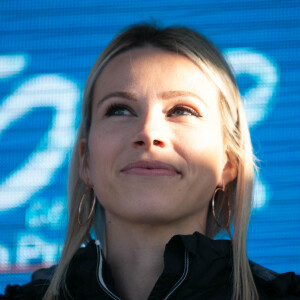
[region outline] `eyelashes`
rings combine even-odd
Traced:
[[[196,110],[190,107],[181,105],[178,105],[174,107],[168,112],[167,116],[173,116],[171,115],[180,116],[194,116],[199,118],[202,117]]]
[[[121,104],[111,104],[107,109],[105,115],[106,116],[129,116],[131,115],[136,116],[136,115],[132,109],[129,106]]]
[[[136,112],[129,106],[128,106],[124,104],[111,104],[106,110],[105,115],[106,117],[119,116],[137,116]],[[176,105],[169,110],[166,115],[167,117],[171,117],[173,116],[177,117],[182,116],[193,116],[199,118],[203,117],[202,116],[198,111],[189,106],[181,105]]]

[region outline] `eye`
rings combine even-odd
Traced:
[[[120,104],[111,104],[107,109],[105,115],[106,116],[129,116],[133,115],[136,116],[136,115],[131,108],[126,105]]]
[[[194,116],[199,118],[202,117],[196,110],[190,107],[184,106],[175,106],[169,111],[167,116],[175,115],[176,116]]]

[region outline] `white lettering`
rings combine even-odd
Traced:
[[[34,262],[37,263],[41,263],[41,262],[49,264],[54,264],[58,259],[59,253],[59,249],[58,245],[49,243],[43,239],[36,235],[30,234],[20,236],[20,238],[18,242],[16,263],[22,265],[26,265],[30,264]]]

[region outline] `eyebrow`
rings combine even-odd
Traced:
[[[169,99],[179,97],[185,97],[187,96],[199,99],[202,102],[206,105],[208,104],[198,95],[192,92],[188,91],[177,90],[175,91],[171,91],[163,92],[161,95],[162,98],[165,99]]]
[[[137,101],[138,99],[137,95],[133,93],[129,92],[121,91],[117,92],[113,92],[108,94],[99,100],[96,106],[98,107],[105,101],[110,98],[123,98],[128,100]]]
[[[117,92],[113,92],[108,94],[99,100],[96,106],[98,107],[105,101],[110,98],[122,98],[133,101],[138,101],[138,97],[137,94],[129,92],[123,91],[119,91]],[[193,97],[198,99],[206,105],[208,104],[201,98],[201,97],[196,94],[192,92],[179,90],[174,90],[176,91],[167,91],[160,94],[160,97],[165,100],[167,100],[173,98],[186,96]]]

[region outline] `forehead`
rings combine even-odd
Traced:
[[[104,68],[98,77],[95,84],[94,91],[94,96],[101,96],[111,92],[120,91],[129,91],[133,90],[139,93],[147,92],[151,91],[162,92],[169,90],[185,90],[203,95],[205,93],[208,98],[216,97],[218,93],[214,84],[202,71],[199,66],[190,59],[182,55],[150,46],[146,46],[139,48],[135,48],[120,54],[112,59]]]

